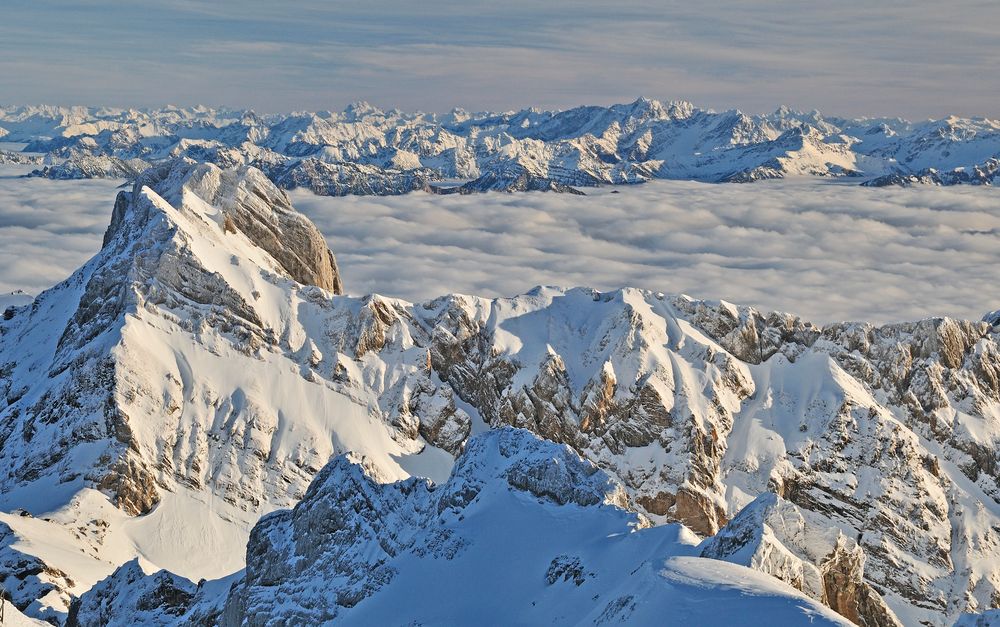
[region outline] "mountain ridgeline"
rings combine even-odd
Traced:
[[[20,613],[73,625],[144,624],[462,623],[486,612],[502,623],[640,623],[675,612],[679,622],[785,624],[940,625],[1000,605],[1000,463],[1000,332],[995,314],[977,322],[943,318],[880,326],[854,322],[817,326],[792,315],[632,288],[610,291],[542,287],[509,299],[450,294],[425,303],[345,294],[336,261],[317,230],[262,171],[177,160],[145,170],[116,201],[102,250],[74,274],[28,304],[11,306],[0,319],[0,579]]]
[[[928,184],[992,185],[1000,171],[1000,121],[952,117],[915,123],[895,118],[848,119],[780,109],[769,115],[752,115],[737,111],[714,112],[686,103],[640,99],[628,104],[580,107],[564,111],[525,110],[505,113],[472,113],[457,109],[442,115],[382,110],[362,102],[339,112],[268,114],[223,109],[170,107],[150,110],[74,107],[0,107],[0,134],[7,142],[23,142],[28,153],[44,153],[44,163],[33,175],[55,178],[133,178],[148,165],[180,157],[214,163],[224,168],[253,165],[286,190],[303,187],[323,195],[396,195],[419,190],[440,193],[531,190],[565,192],[588,186],[640,183],[658,178],[741,183],[796,176],[830,177],[872,186]],[[36,163],[42,156],[0,152],[0,163]]]

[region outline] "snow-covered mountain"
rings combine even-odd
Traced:
[[[69,623],[86,626],[143,624],[298,625],[465,624],[632,624],[765,625],[782,624],[849,625],[847,620],[788,585],[750,569],[698,556],[698,538],[677,523],[650,528],[642,516],[628,511],[625,491],[607,475],[566,447],[543,441],[526,431],[503,429],[471,438],[447,481],[436,485],[422,478],[389,484],[366,459],[338,457],[318,475],[301,503],[262,519],[250,537],[246,572],[223,581],[193,584],[163,571],[146,576],[137,562],[129,562],[83,596],[73,607]]]
[[[780,109],[769,115],[749,115],[738,111],[712,112],[681,101],[667,104],[643,99],[609,107],[585,106],[565,111],[526,110],[507,113],[472,113],[456,110],[444,115],[384,111],[362,102],[339,113],[323,112],[258,115],[250,111],[169,108],[148,110],[71,107],[0,107],[0,135],[8,142],[27,142],[26,151],[45,153],[55,165],[65,158],[71,165],[38,170],[41,176],[121,176],[121,162],[137,159],[152,162],[184,156],[226,167],[254,164],[285,188],[306,186],[321,194],[399,194],[427,188],[430,182],[444,179],[470,181],[463,191],[539,189],[565,191],[567,187],[636,183],[656,178],[743,182],[792,176],[852,177],[873,185],[944,184],[993,184],[1000,152],[1000,121],[952,118],[913,123],[898,119],[846,119]]]
[[[454,604],[452,616],[433,615],[434,591],[466,589],[489,560],[512,559],[525,570],[494,568],[480,603],[497,603],[496,590],[510,584],[537,605],[506,605],[504,621],[618,621],[667,604],[697,619],[721,618],[723,600],[747,616],[774,611],[791,619],[836,620],[819,603],[862,625],[947,624],[964,612],[995,608],[1000,598],[1000,485],[1000,332],[995,314],[978,323],[941,318],[879,327],[852,322],[818,327],[794,316],[634,289],[540,288],[514,298],[490,299],[455,294],[418,304],[377,296],[344,296],[340,272],[321,235],[259,169],[228,170],[181,159],[147,170],[116,201],[102,250],[61,285],[6,309],[0,321],[0,579],[22,612],[37,617],[98,625],[111,620],[171,623],[211,615],[234,623],[247,616],[375,621],[411,599],[414,621],[447,622],[467,616],[473,605]]]
[[[32,165],[41,164],[43,161],[43,157],[36,155],[32,155],[16,152],[0,150],[0,165]]]

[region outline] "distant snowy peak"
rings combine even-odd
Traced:
[[[937,184],[993,184],[1000,155],[1000,122],[984,119],[949,118],[916,123],[898,119],[844,119],[782,108],[769,115],[752,115],[737,111],[714,112],[683,102],[664,103],[642,98],[627,104],[579,107],[563,111],[526,110],[504,113],[409,114],[358,103],[339,113],[307,112],[267,115],[202,108],[143,110],[72,108],[0,108],[0,128],[7,130],[6,140],[28,142],[26,150],[46,153],[53,166],[39,173],[48,176],[104,176],[108,166],[70,164],[60,170],[61,160],[79,161],[81,152],[96,157],[155,162],[182,155],[226,167],[240,164],[258,166],[282,186],[308,187],[321,194],[398,194],[418,190],[439,179],[470,181],[463,191],[526,190],[568,191],[567,186],[638,183],[652,179],[691,179],[712,182],[747,182],[792,176],[855,177],[872,185]],[[528,181],[509,176],[516,168],[527,173]]]
[[[307,158],[295,162],[291,165],[279,171],[275,170],[272,176],[277,184],[284,189],[306,188],[319,195],[329,196],[366,195],[384,196],[405,194],[412,191],[428,189],[429,182],[438,179],[437,173],[424,168],[404,170],[382,168],[374,165],[350,163],[327,163],[314,158]]]
[[[502,170],[497,169],[489,171],[475,179],[459,186],[429,186],[429,191],[438,194],[446,195],[455,193],[462,194],[469,194],[493,191],[500,192],[546,191],[583,195],[583,192],[545,176],[533,174],[526,168],[516,164]]]
[[[40,165],[43,161],[43,157],[36,155],[29,155],[21,153],[0,150],[0,165]]]
[[[28,176],[67,180],[88,178],[134,179],[150,166],[148,162],[136,158],[126,159],[104,155],[96,156],[84,153],[69,158],[55,165],[47,165],[42,168],[32,171]]]
[[[22,290],[16,290],[12,292],[0,294],[0,313],[8,317],[14,316],[13,308],[24,306],[29,304],[33,301],[33,297]],[[8,309],[12,310],[8,313]]]

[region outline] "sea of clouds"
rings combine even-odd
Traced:
[[[301,190],[291,193],[294,205],[315,220],[335,251],[350,294],[379,293],[418,301],[453,292],[493,296],[514,295],[540,284],[611,289],[627,285],[794,312],[820,323],[854,318],[881,322],[945,315],[976,319],[1000,306],[993,270],[1000,265],[1000,191],[990,188],[869,189],[819,180],[723,185],[663,181],[639,186],[593,190],[585,197],[546,193],[434,196],[420,192],[400,197],[318,197]],[[16,178],[17,168],[0,168],[0,295],[20,288],[34,294],[64,278],[97,251],[110,216],[118,181],[54,181]]]
[[[794,312],[817,322],[858,319],[882,322],[946,315],[976,319],[1000,306],[994,271],[1000,264],[1000,189],[971,187],[892,189],[872,189],[814,180],[731,185],[661,181],[638,186],[591,191],[586,197],[547,193],[501,194],[441,197],[418,193],[402,197],[317,197],[303,190],[292,193],[294,205],[315,220],[336,253],[351,293],[377,292],[413,300],[454,291],[488,296],[517,294],[539,284],[610,289],[627,285]]]
[[[0,297],[18,289],[34,294],[65,278],[99,249],[104,231],[109,223],[117,187],[122,181],[93,180],[77,181],[54,181],[38,178],[19,178],[33,167],[0,166]]]

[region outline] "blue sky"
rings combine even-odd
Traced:
[[[193,0],[114,2],[106,0],[8,0],[0,6],[0,103],[101,104],[135,106],[210,104],[271,111],[297,109],[338,109],[361,98],[384,107],[443,111],[459,105],[468,109],[563,108],[585,103],[604,104],[631,100],[640,95],[662,99],[686,99],[705,107],[768,111],[780,104],[844,115],[899,115],[916,119],[948,114],[1000,116],[1000,40],[994,32],[1000,21],[1000,3],[990,0],[842,2],[720,0],[716,2],[516,0],[489,3],[422,0],[260,2],[256,0],[201,2]]]

